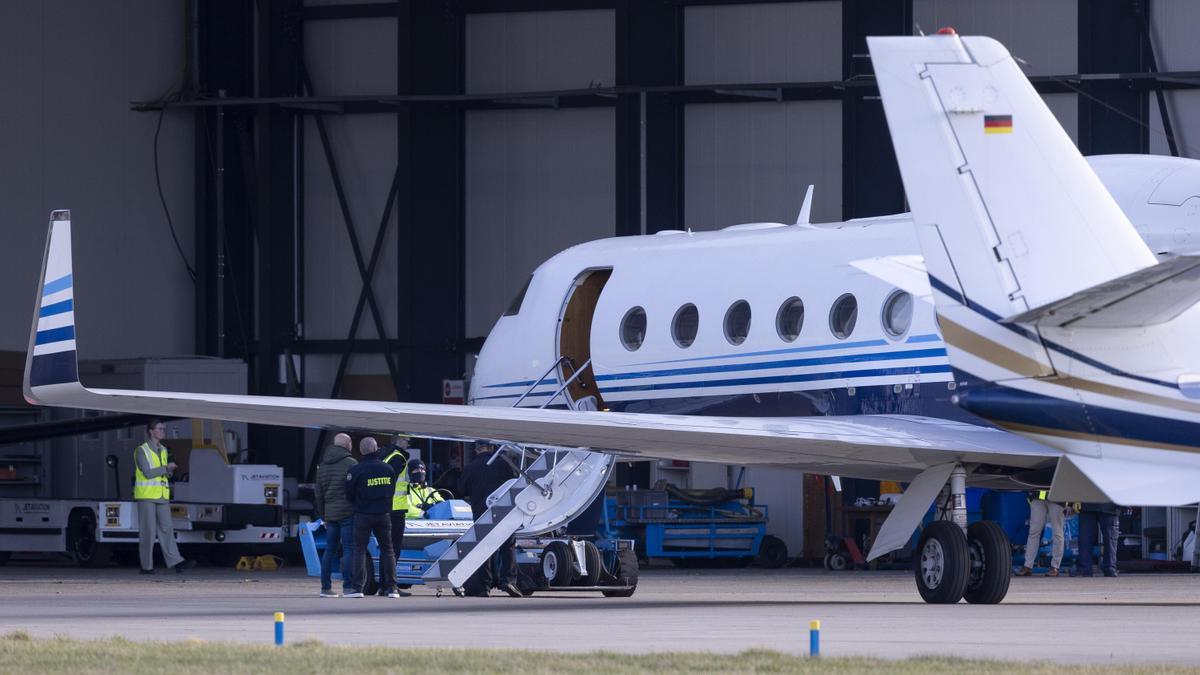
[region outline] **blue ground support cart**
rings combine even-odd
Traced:
[[[449,500],[432,505],[425,518],[406,520],[404,547],[397,558],[396,579],[399,586],[406,588],[424,583],[421,576],[433,561],[455,540],[470,527],[473,521],[470,506],[463,500]],[[301,524],[299,536],[308,576],[320,577],[320,559],[326,547],[324,524],[321,520]],[[374,579],[378,577],[378,546],[373,536],[368,543],[368,551],[375,569]],[[363,591],[371,594],[375,591],[373,582]],[[341,579],[340,570],[335,570],[332,578]]]
[[[641,544],[641,553],[648,558],[665,558],[680,566],[728,565],[741,566],[757,561],[765,567],[779,567],[787,563],[788,555],[783,541],[766,533],[768,506],[755,503],[753,488],[700,490],[682,490],[665,483],[661,489],[620,491],[609,496],[606,509],[607,525],[613,535],[636,540]]]
[[[542,535],[516,538],[516,554],[519,572],[518,585],[527,596],[539,591],[598,591],[608,597],[629,597],[635,592],[638,578],[638,565],[633,541],[600,536]],[[396,579],[401,589],[423,584],[422,573],[473,523],[471,510],[465,501],[451,499],[437,504],[429,509],[425,518],[407,520],[403,548],[397,560]],[[320,559],[326,547],[324,525],[318,520],[300,525],[300,542],[308,576],[320,577]],[[378,578],[378,547],[373,536],[368,543],[368,550]],[[378,589],[373,579],[364,589],[364,593],[373,594]],[[341,580],[340,570],[334,570],[333,578]]]

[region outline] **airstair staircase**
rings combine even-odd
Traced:
[[[514,535],[535,536],[561,528],[589,506],[602,490],[615,463],[615,456],[576,448],[527,448],[514,444],[502,444],[488,462],[503,461],[509,463],[518,475],[497,489],[487,500],[488,508],[422,575],[427,584],[446,580],[453,589],[461,589],[471,575],[506,541]],[[573,376],[541,408],[546,406],[565,391]],[[526,396],[549,375],[549,371],[528,389]],[[577,409],[568,397],[568,406]]]

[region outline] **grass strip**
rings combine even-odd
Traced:
[[[63,673],[184,674],[285,672],[294,675],[352,671],[358,673],[509,673],[518,674],[580,672],[631,673],[885,673],[889,675],[985,673],[1195,673],[1191,668],[1155,666],[1066,666],[1058,664],[959,659],[930,656],[895,661],[860,657],[813,659],[766,650],[749,650],[736,654],[684,653],[624,654],[609,652],[574,654],[539,651],[463,649],[411,649],[328,645],[316,640],[300,641],[285,647],[191,640],[182,642],[135,642],[120,637],[98,640],[80,640],[64,637],[36,639],[21,631],[0,636],[0,673]]]

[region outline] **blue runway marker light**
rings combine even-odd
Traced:
[[[284,624],[285,616],[283,612],[276,612],[274,615],[274,640],[276,646],[282,646],[284,643]]]
[[[820,653],[820,620],[814,620],[810,622],[810,657],[819,657]]]

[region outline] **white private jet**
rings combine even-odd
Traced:
[[[912,214],[818,226],[807,224],[808,198],[797,225],[750,224],[707,233],[676,232],[603,240],[570,248],[541,265],[490,334],[478,360],[468,406],[88,389],[78,381],[69,212],[53,213],[26,369],[25,396],[32,404],[293,426],[405,432],[441,438],[495,439],[519,448],[524,473],[492,497],[493,508],[426,575],[459,585],[512,532],[533,533],[559,527],[601,490],[614,455],[795,467],[816,473],[904,481],[910,485],[873,544],[871,558],[904,546],[940,492],[939,519],[923,530],[914,556],[918,591],[927,602],[997,603],[1006,596],[1012,570],[1010,542],[994,522],[966,524],[966,484],[1019,488],[1050,485],[1052,499],[1178,506],[1200,500],[1200,359],[1193,348],[1200,333],[1200,258],[1187,255],[1197,231],[1191,213],[1200,193],[1199,163],[1173,158],[1130,156],[1084,159],[1005,49],[991,38],[940,36],[871,38],[869,45]],[[550,449],[525,466],[526,448]]]

